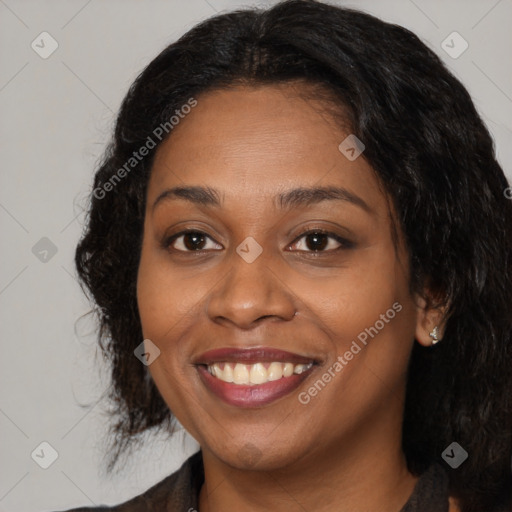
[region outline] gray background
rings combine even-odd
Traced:
[[[101,405],[88,410],[77,404],[96,401],[108,385],[95,344],[94,325],[86,320],[74,324],[89,308],[74,278],[73,251],[84,223],[83,207],[92,182],[93,168],[102,153],[123,95],[140,70],[165,46],[201,20],[221,11],[256,3],[230,0],[146,1],[111,0],[47,1],[0,0],[0,131],[1,150],[0,225],[3,249],[0,270],[0,299],[2,351],[0,377],[0,511],[23,512],[63,509],[70,506],[119,503],[141,492],[176,469],[198,446],[183,430],[170,442],[152,436],[117,476],[107,477],[100,467],[106,421]],[[498,158],[510,177],[512,157],[511,122],[512,118],[511,43],[512,0],[466,1],[370,0],[337,3],[358,8],[411,29],[438,53],[468,89],[496,142]],[[449,56],[440,45],[452,31],[458,31],[470,46],[457,60]],[[30,46],[43,30],[49,32],[60,46],[51,56],[44,60]],[[58,452],[58,457],[48,469],[42,469],[30,455],[45,440]],[[51,240],[58,252],[43,254],[48,242],[42,241],[33,254],[32,248],[43,236]]]

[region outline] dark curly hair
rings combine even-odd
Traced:
[[[112,386],[109,393],[112,421],[109,471],[117,465],[118,459],[147,428],[172,432],[173,417],[148,373],[132,352],[143,339],[136,298],[136,283],[142,239],[146,189],[154,156],[162,140],[156,140],[156,148],[126,171],[126,164],[147,141],[156,128],[164,124],[188,101],[210,90],[245,84],[307,83],[328,89],[331,99],[344,107],[351,130],[366,146],[364,154],[390,197],[410,254],[411,290],[420,294],[427,284],[438,304],[447,306],[448,318],[443,341],[431,349],[414,344],[409,366],[402,445],[411,472],[418,474],[440,459],[442,451],[455,440],[469,453],[469,458],[458,469],[449,471],[451,493],[460,500],[463,512],[478,512],[509,503],[512,485],[512,201],[506,198],[507,180],[496,159],[493,142],[466,89],[412,32],[364,13],[309,0],[289,0],[266,10],[240,10],[206,19],[161,52],[134,81],[121,105],[114,134],[96,173],[86,229],[76,251],[76,266],[83,286],[95,303],[100,325],[100,348],[111,366]]]

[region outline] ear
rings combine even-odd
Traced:
[[[416,310],[417,314],[415,338],[422,346],[432,346],[435,342],[434,337],[430,335],[437,327],[436,333],[438,342],[442,339],[445,331],[447,318],[446,317],[447,306],[440,306],[436,307],[432,306],[433,300],[428,300],[416,294]]]

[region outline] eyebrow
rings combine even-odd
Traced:
[[[342,187],[329,186],[327,187],[313,187],[309,188],[301,187],[293,189],[277,195],[274,199],[274,204],[284,210],[308,206],[314,204],[327,200],[344,201],[356,205],[370,214],[374,212],[362,198]],[[161,203],[165,201],[182,199],[201,206],[220,208],[222,204],[219,191],[210,187],[196,186],[181,186],[164,190],[155,200],[152,207],[153,211]]]

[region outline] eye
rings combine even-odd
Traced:
[[[164,243],[166,248],[172,247],[172,249],[182,252],[198,252],[206,250],[217,250],[218,248],[223,249],[220,245],[215,243],[205,232],[189,230],[187,231],[183,231],[167,238]],[[212,246],[208,247],[208,241],[213,242]]]
[[[293,244],[289,246],[299,251],[317,253],[333,252],[342,249],[352,248],[354,244],[346,239],[334,233],[326,231],[322,229],[312,229],[300,235]],[[180,252],[201,252],[211,250],[221,250],[222,246],[216,243],[212,238],[202,231],[192,230],[187,230],[175,234],[165,239],[163,244],[166,249],[170,249]]]
[[[333,252],[345,248],[349,248],[353,247],[353,243],[334,233],[319,229],[313,229],[302,234],[290,247],[297,246],[298,251],[312,252],[316,253],[321,252]]]

